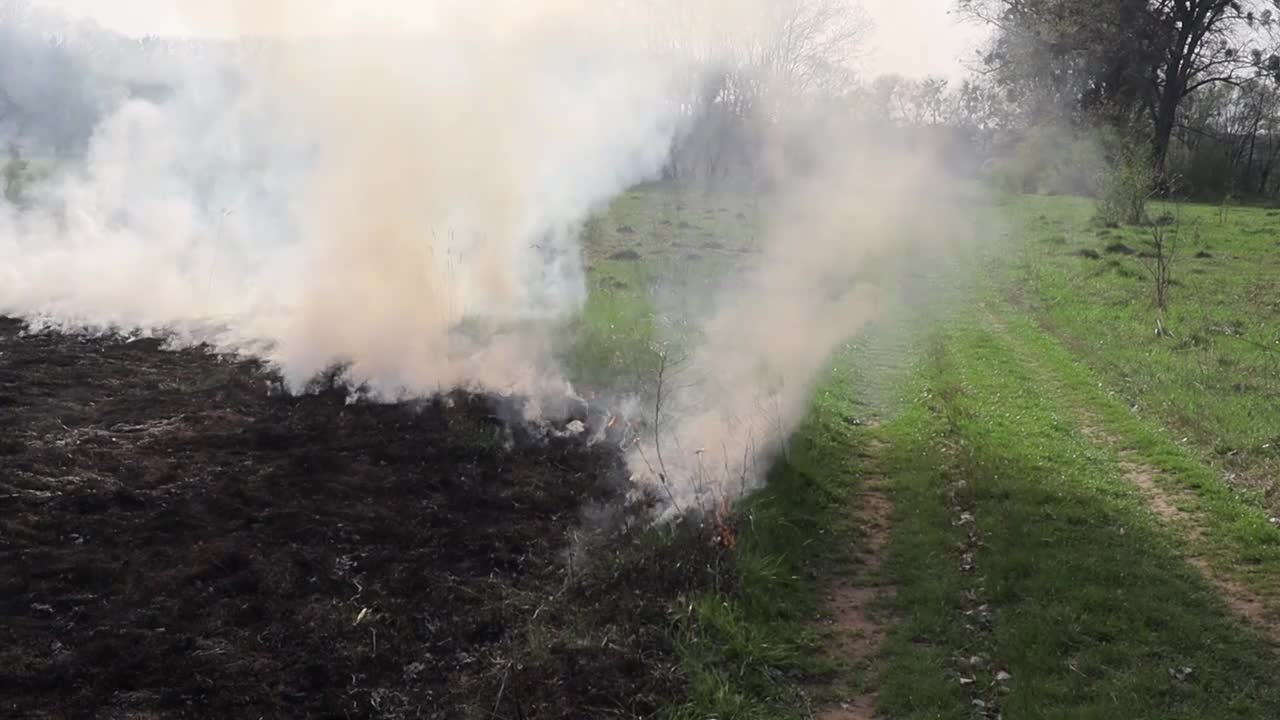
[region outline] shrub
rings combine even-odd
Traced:
[[[1099,178],[1096,200],[1098,214],[1103,223],[1137,224],[1145,221],[1147,200],[1156,184],[1156,178],[1148,144],[1128,137],[1111,138],[1110,162]]]

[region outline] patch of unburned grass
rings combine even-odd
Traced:
[[[587,302],[582,312],[563,325],[559,345],[561,362],[572,381],[586,386],[628,392],[637,392],[650,380],[655,359],[654,346],[660,340],[657,319],[649,294],[653,281],[653,270],[647,263],[599,263],[589,278],[591,286]]]
[[[723,256],[728,257],[757,248],[758,212],[750,198],[738,195],[710,194],[692,189],[682,189],[669,184],[652,184],[633,189],[617,197],[609,207],[589,222],[585,234],[587,258],[593,262],[621,252],[634,252],[645,258],[667,258],[691,262],[714,261]]]
[[[749,203],[741,198],[714,196],[692,191],[682,191],[667,185],[652,185],[634,189],[619,196],[609,208],[587,221],[581,236],[588,267],[588,298],[582,311],[561,326],[557,346],[559,359],[571,381],[590,389],[619,394],[642,394],[656,382],[656,370],[661,353],[678,354],[693,341],[689,319],[705,308],[722,278],[738,269],[754,245],[757,221]]]
[[[816,621],[823,612],[830,567],[840,562],[857,542],[850,502],[857,485],[858,445],[862,441],[854,423],[860,413],[851,384],[851,360],[845,355],[816,393],[814,409],[770,475],[768,486],[740,503],[731,516],[735,546],[708,570],[703,553],[688,544],[708,542],[707,535],[668,529],[654,529],[624,549],[601,548],[595,573],[602,578],[618,576],[617,584],[634,585],[621,577],[647,571],[653,582],[685,573],[681,553],[699,565],[697,582],[686,580],[687,593],[667,608],[667,617],[629,623],[669,635],[678,664],[672,669],[683,698],[670,704],[667,715],[674,718],[756,718],[772,720],[809,717],[809,690],[836,676],[838,670],[822,653],[825,639]],[[653,390],[660,352],[679,354],[699,340],[685,321],[705,311],[718,279],[740,265],[752,241],[753,215],[745,203],[652,186],[625,193],[601,216],[591,222],[584,234],[590,295],[582,312],[561,327],[559,356],[571,379],[587,388],[642,395]],[[545,623],[529,641],[530,653],[549,653],[556,642],[597,642],[609,629],[555,631]]]

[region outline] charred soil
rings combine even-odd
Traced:
[[[493,398],[462,393],[411,404],[351,403],[341,387],[295,396],[270,391],[276,378],[259,363],[196,350],[166,351],[158,340],[82,337],[51,332],[27,333],[20,322],[0,319],[0,715],[18,718],[304,717],[505,718],[633,717],[650,714],[680,686],[673,667],[667,609],[674,598],[702,583],[717,558],[670,546],[650,552],[638,530],[622,531],[615,517],[594,563],[574,560],[595,508],[615,507],[626,488],[617,446],[552,435],[533,436],[503,421]],[[675,573],[660,552],[683,558]]]

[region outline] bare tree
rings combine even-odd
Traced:
[[[1260,197],[1267,195],[1280,152],[1280,87],[1269,82],[1251,82],[1238,86],[1224,85],[1205,89],[1186,102],[1178,127],[1180,171],[1186,174],[1198,185],[1224,190],[1227,195],[1242,197]]]
[[[696,4],[673,9],[654,47],[687,58],[695,72],[686,84],[680,107],[691,125],[673,154],[667,176],[686,183],[699,181],[715,187],[735,178],[754,184],[769,127],[779,122],[801,100],[846,95],[854,87],[854,68],[870,26],[859,6],[851,0],[775,0],[758,6],[763,9],[759,17],[752,15],[746,31],[720,34],[705,26],[712,20],[699,16]]]
[[[1181,219],[1175,204],[1174,212],[1148,222],[1150,236],[1146,243],[1148,250],[1141,258],[1153,281],[1154,301],[1158,312],[1155,331],[1158,336],[1167,336],[1171,334],[1164,320],[1169,304],[1169,292],[1173,279],[1172,269],[1179,250],[1181,226]]]

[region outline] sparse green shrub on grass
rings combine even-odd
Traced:
[[[1107,168],[1101,172],[1097,185],[1096,203],[1099,218],[1105,223],[1116,224],[1138,224],[1146,221],[1146,205],[1158,180],[1151,160],[1149,146],[1144,142],[1121,136],[1110,140],[1112,159]]]

